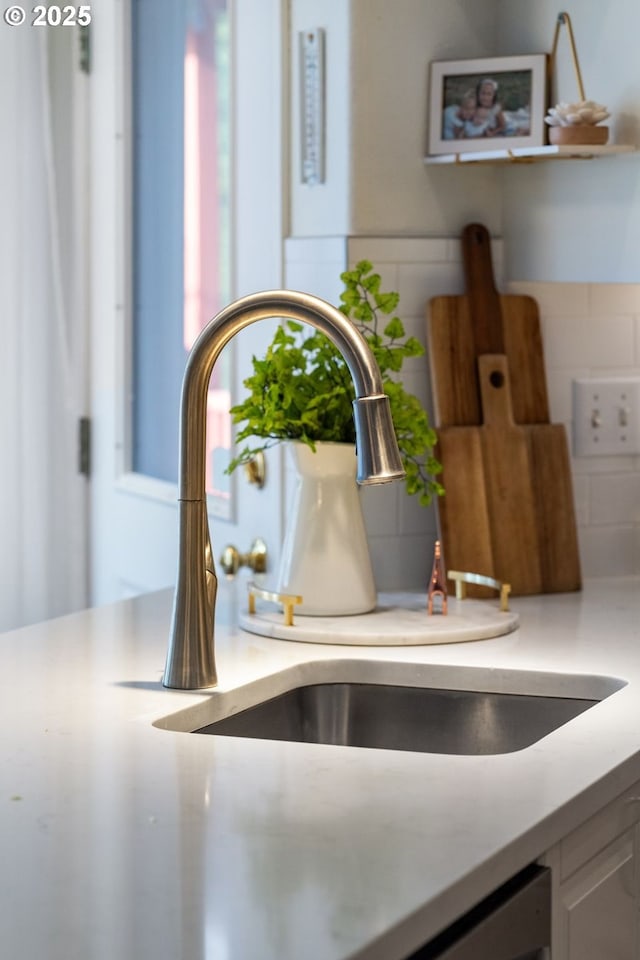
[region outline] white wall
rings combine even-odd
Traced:
[[[352,0],[352,134],[351,177],[352,185],[350,231],[353,235],[414,235],[438,237],[457,234],[468,221],[482,220],[493,234],[501,231],[501,194],[496,168],[485,167],[468,170],[462,185],[457,170],[444,167],[425,167],[429,63],[434,60],[497,55],[497,19],[493,3],[470,0]]]
[[[501,183],[494,168],[467,169],[462,190],[457,170],[425,167],[428,75],[428,64],[435,59],[496,54],[496,20],[491,5],[473,0],[296,0],[291,3],[292,93],[291,132],[291,236],[394,235],[440,236],[457,233],[469,219],[482,220],[492,232],[501,232]],[[298,31],[320,26],[326,30],[326,96],[327,158],[326,183],[314,187],[300,184],[299,165]]]
[[[424,166],[429,62],[439,59],[549,52],[559,9],[551,0],[401,0],[292,0],[293,93],[297,85],[297,30],[320,25],[327,30],[327,183],[314,188],[299,184],[299,118],[296,98],[291,121],[292,143],[291,235],[457,235],[464,224],[479,219],[492,233],[505,236],[507,273],[517,279],[563,282],[635,282],[638,278],[637,251],[640,247],[640,162],[636,154],[591,161],[572,161],[468,169]],[[571,13],[586,95],[606,104],[612,112],[610,142],[640,144],[640,85],[636,49],[640,26],[640,4],[635,0],[614,0],[605,6],[596,0],[583,0]],[[553,99],[572,99],[578,96],[566,27],[561,27]]]
[[[640,156],[632,154],[602,160],[559,162],[505,169],[503,182],[504,226],[508,275],[518,280],[570,282],[637,282],[640,278],[638,251],[640,244]],[[640,144],[640,73],[637,67],[637,39],[640,32],[640,4],[635,0],[613,0],[605,5],[596,0],[581,0],[570,12],[586,97],[607,105],[613,115],[609,121],[611,142]],[[550,51],[559,6],[551,0],[499,0],[502,53]],[[552,102],[576,99],[578,94],[566,27],[561,28]]]

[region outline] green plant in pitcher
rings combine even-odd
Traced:
[[[355,443],[355,433],[352,408],[354,388],[347,366],[341,354],[324,334],[301,323],[287,321],[278,328],[263,358],[252,357],[253,373],[243,382],[249,393],[242,402],[231,408],[232,422],[243,425],[236,437],[236,443],[251,439],[229,466],[228,472],[251,459],[256,453],[284,440],[302,441],[315,450],[315,443],[323,441]],[[389,398],[393,422],[406,476],[406,491],[419,496],[421,504],[428,505],[433,497],[444,492],[436,477],[441,468],[433,453],[436,435],[419,400],[407,391],[397,377],[405,359],[422,355],[425,349],[415,337],[407,337],[401,319],[395,314],[399,300],[398,293],[380,291],[381,279],[369,261],[364,260],[340,275],[344,285],[339,309],[350,319],[365,338],[380,368],[385,392]]]

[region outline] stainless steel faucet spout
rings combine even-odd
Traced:
[[[227,306],[201,332],[189,355],[182,387],[180,419],[179,510],[179,546],[178,569],[170,639],[163,682],[166,687],[181,689],[203,689],[217,684],[214,648],[214,620],[217,583],[209,535],[205,487],[205,435],[207,390],[213,367],[223,348],[239,330],[262,319],[278,318],[310,323],[329,337],[345,359],[355,387],[354,415],[357,441],[359,483],[378,483],[403,477],[404,473],[379,369],[365,340],[354,326],[339,310],[322,300],[304,293],[285,291],[270,291],[245,297]]]

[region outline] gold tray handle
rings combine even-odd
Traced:
[[[299,595],[287,594],[282,594],[260,588],[254,582],[248,582],[248,612],[253,616],[256,612],[255,599],[259,598],[269,602],[282,604],[284,616],[284,624],[287,626],[294,626],[293,615],[294,606],[299,605],[303,602],[303,597]]]
[[[509,606],[508,598],[511,591],[511,585],[507,583],[503,583],[491,577],[473,573],[450,570],[447,575],[449,579],[455,581],[456,599],[464,599],[466,596],[466,584],[469,583],[485,586],[495,589],[500,595],[500,610],[503,612],[509,612]]]

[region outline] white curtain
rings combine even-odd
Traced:
[[[3,140],[0,158],[0,630],[5,630],[81,608],[85,603],[85,479],[77,473],[77,422],[83,406],[83,322],[77,268],[73,261],[78,249],[79,224],[73,180],[76,161],[69,137],[76,124],[71,66],[67,68],[68,89],[64,89],[65,48],[50,56],[53,29],[23,27],[0,29],[0,120]]]

